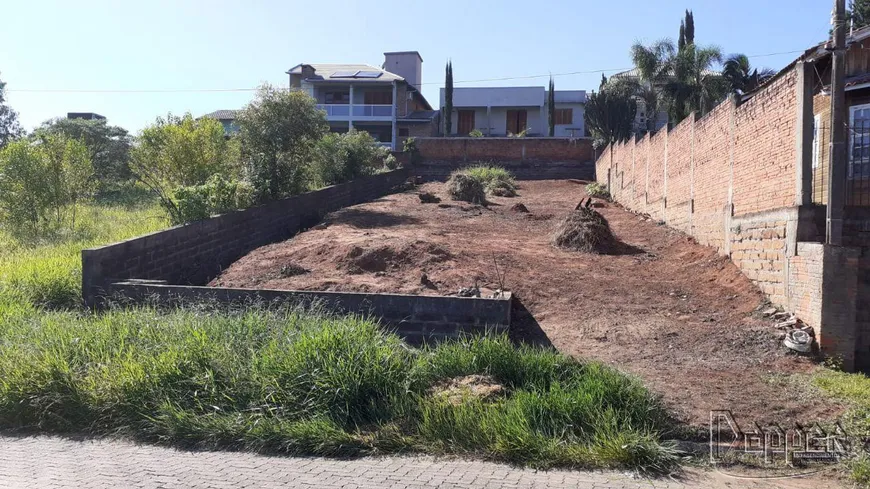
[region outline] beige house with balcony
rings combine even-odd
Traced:
[[[416,51],[384,52],[385,62],[380,68],[365,64],[299,64],[288,70],[290,87],[305,91],[317,101],[318,107],[325,111],[331,130],[335,132],[346,132],[352,128],[370,133],[381,144],[395,150],[399,147],[398,142],[407,136],[435,136],[438,129],[438,111],[433,110],[420,91],[422,72],[422,58]]]

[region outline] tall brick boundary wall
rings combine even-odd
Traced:
[[[864,349],[863,357],[859,349],[857,361],[857,367],[865,372],[870,370],[870,208],[847,207],[845,212],[844,229],[844,240],[847,245],[857,247],[860,251],[857,261],[856,274],[857,272],[856,283],[857,290],[856,317],[857,340],[858,347]]]
[[[518,179],[528,180],[541,179],[594,179],[594,155],[591,138],[551,138],[545,137],[523,138],[498,138],[440,137],[438,138],[416,138],[417,145],[422,161],[414,166],[414,172],[418,175],[431,179],[444,179],[454,170],[479,162],[488,163],[495,163],[510,169]]]
[[[110,245],[82,251],[82,292],[85,303],[93,307],[111,283],[126,279],[139,279],[162,280],[172,284],[203,285],[246,253],[261,246],[288,238],[300,231],[316,224],[329,212],[375,199],[389,193],[408,179],[408,169],[399,169],[274,202],[264,206],[233,212]]]
[[[614,198],[628,208],[642,212],[688,234],[726,255],[775,303],[792,310],[815,329],[823,352],[841,357],[847,369],[870,358],[870,333],[865,322],[864,336],[858,334],[860,318],[870,316],[870,306],[859,305],[870,300],[870,285],[861,290],[861,271],[868,261],[854,248],[807,243],[824,237],[823,210],[811,204],[812,88],[813,66],[800,62],[741,105],[732,96],[701,118],[691,115],[674,128],[606,148],[596,162],[596,180],[607,185]]]
[[[133,280],[112,284],[109,291],[135,302],[155,301],[165,305],[178,305],[190,302],[214,301],[225,304],[273,303],[278,302],[297,304],[315,304],[338,312],[368,315],[379,318],[382,324],[412,344],[432,339],[456,338],[462,334],[481,334],[487,332],[505,332],[510,325],[511,313],[511,297],[509,293],[502,297],[494,299],[439,296],[421,296],[398,294],[377,294],[313,291],[297,291],[220,288],[170,285],[142,282]]]

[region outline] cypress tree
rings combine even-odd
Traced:
[[[684,48],[686,44],[685,29],[685,23],[682,19],[679,31],[678,44],[678,51],[682,51]]]
[[[445,83],[445,135],[449,136],[452,132],[452,122],[453,100],[453,82],[452,61],[448,61],[446,66]]]
[[[685,44],[694,44],[695,34],[695,28],[693,14],[692,10],[686,10],[685,19]]]
[[[549,83],[548,101],[549,109],[549,137],[555,137],[555,98],[554,81],[551,75]]]

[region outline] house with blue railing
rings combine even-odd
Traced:
[[[368,132],[381,144],[395,150],[399,146],[398,141],[410,136],[436,136],[438,128],[438,112],[433,109],[420,91],[422,75],[422,58],[417,51],[387,52],[381,68],[366,64],[333,64],[301,63],[288,70],[290,87],[306,91],[317,101],[318,107],[325,111],[331,130],[335,132],[345,132],[352,129]]]

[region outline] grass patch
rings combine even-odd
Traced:
[[[112,311],[96,316],[64,312],[25,313],[8,317],[0,325],[0,428],[67,433],[122,434],[143,440],[181,446],[254,450],[263,452],[339,456],[379,453],[417,452],[467,454],[539,467],[617,467],[666,472],[677,467],[678,455],[662,439],[672,422],[659,400],[634,379],[597,363],[582,363],[549,350],[513,346],[505,336],[470,338],[412,351],[393,335],[384,333],[375,322],[360,317],[336,317],[294,309],[217,312],[204,309],[164,311],[142,308]],[[433,393],[432,388],[460,375],[482,374],[504,386],[504,394],[486,399],[471,397],[450,401]]]
[[[596,182],[588,183],[585,188],[587,193],[590,197],[603,199],[608,201],[611,200],[611,196],[606,186]]]
[[[814,384],[827,394],[850,404],[850,409],[846,412],[843,421],[845,431],[857,440],[863,440],[870,439],[870,378],[863,374],[857,373],[852,374],[830,369],[822,369],[812,377]],[[856,446],[854,455],[845,463],[853,480],[862,487],[870,487],[870,456],[865,452],[861,450],[862,446]]]
[[[477,165],[465,168],[459,171],[467,175],[480,182],[483,186],[486,192],[492,195],[510,197],[516,196],[516,191],[517,187],[516,182],[512,174],[504,168],[493,165],[478,164]]]
[[[75,232],[61,231],[45,233],[40,236],[14,236],[0,228],[0,309],[28,307],[56,309],[76,308],[81,302],[81,249],[106,244],[141,235],[168,227],[168,220],[163,210],[152,200],[137,204],[127,201],[119,201],[112,199],[103,203],[80,207]]]

